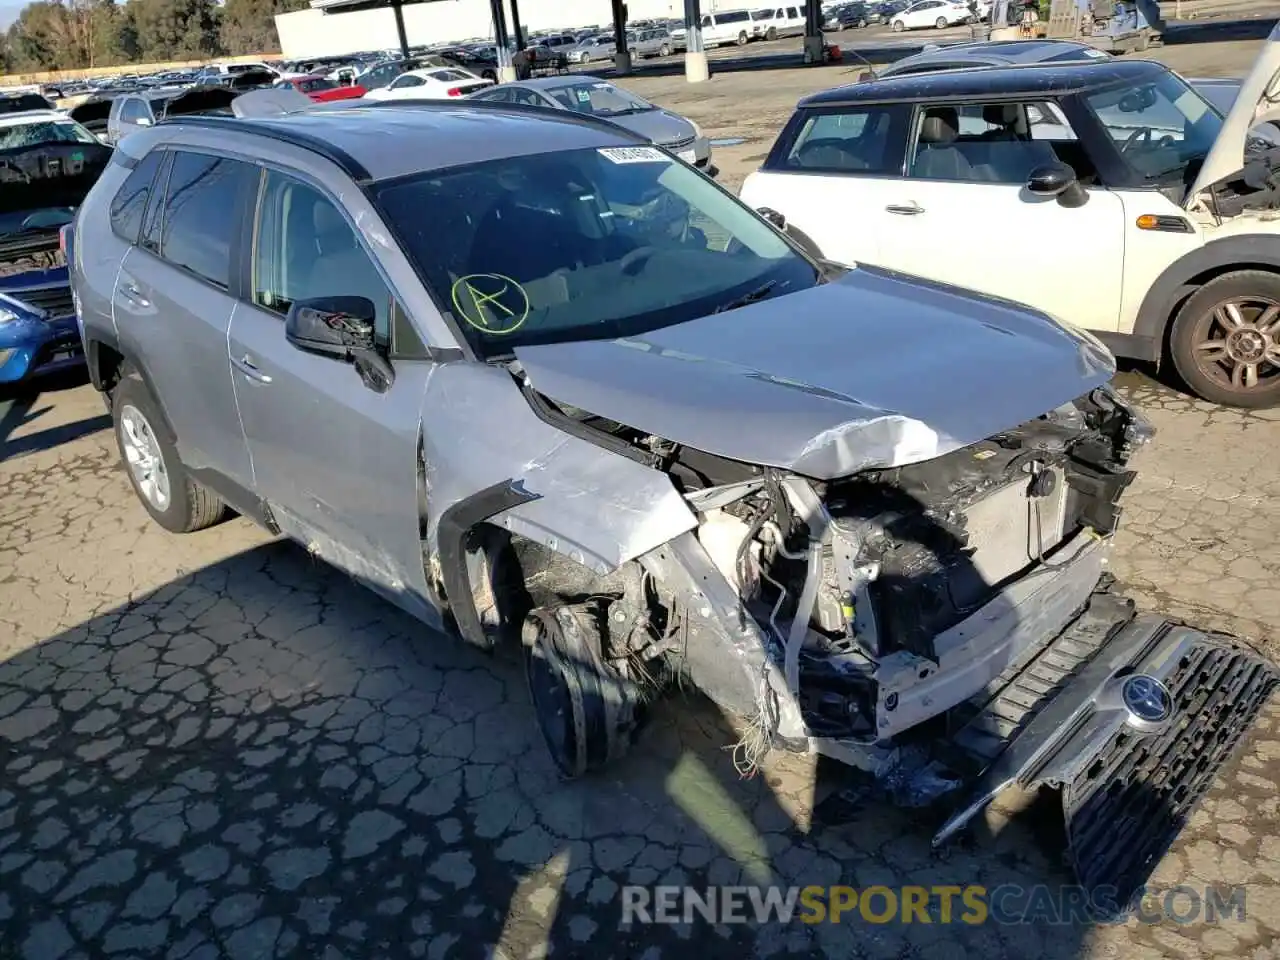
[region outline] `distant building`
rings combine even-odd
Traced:
[[[342,13],[325,11],[341,10],[342,0],[312,0],[313,9],[277,15],[275,19],[284,57],[289,59],[397,48],[398,42],[393,14],[389,8]],[[403,9],[408,41],[412,45],[492,37],[493,31],[489,0],[436,0],[405,5]],[[573,29],[594,25],[609,29],[612,8],[609,0],[518,0],[522,24],[527,29]],[[630,20],[653,18],[684,18],[684,0],[627,0]],[[731,9],[747,5],[729,0],[703,0],[703,10]]]

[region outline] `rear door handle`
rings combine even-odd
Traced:
[[[254,361],[251,355],[246,354],[238,360],[232,358],[232,364],[246,376],[258,382],[269,384],[273,381],[271,376],[262,372]]]
[[[135,305],[141,307],[150,307],[150,302],[139,287],[131,281],[121,281],[119,288],[122,298]]]
[[[894,204],[886,206],[886,211],[894,214],[911,216],[920,214],[924,212],[924,208],[913,202],[906,204]]]

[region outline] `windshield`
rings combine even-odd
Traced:
[[[1157,80],[1143,84],[1098,92],[1085,97],[1087,103],[1115,142],[1125,160],[1147,181],[1152,182],[1183,174],[1191,164],[1204,161],[1221,128],[1224,119],[1204,98],[1174,73],[1165,73]]]
[[[568,151],[495,160],[393,182],[374,189],[375,201],[421,277],[482,357],[506,357],[516,346],[634,335],[736,306],[739,298],[757,299],[814,286],[819,280],[818,270],[790,246],[777,231],[705,177],[653,146]]]
[[[568,110],[600,117],[610,117],[656,110],[655,106],[607,82],[589,81],[555,88],[545,91],[562,106]]]
[[[84,127],[72,120],[59,120],[0,126],[0,150],[22,148],[44,143],[100,143],[98,139]]]

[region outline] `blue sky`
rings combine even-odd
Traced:
[[[0,0],[0,28],[7,28],[17,17],[21,10],[26,4],[25,0]]]

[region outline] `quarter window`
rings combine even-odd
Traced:
[[[139,120],[148,118],[149,112],[141,99],[137,98],[130,98],[122,105],[120,117],[121,122],[135,123]]]
[[[313,188],[284,175],[269,171],[261,200],[254,248],[253,303],[283,317],[294,301],[329,296],[358,296],[368,298],[375,306],[377,335],[383,343],[389,342],[392,295],[368,252],[361,244],[352,226],[332,201]]]
[[[178,150],[174,155],[170,172],[162,225],[161,257],[222,289],[228,289],[231,271],[231,247],[239,222],[241,191],[255,175],[255,168],[236,160]]]
[[[112,229],[119,236],[130,243],[137,242],[145,210],[152,192],[153,182],[163,157],[163,151],[153,150],[142,158],[130,173],[112,200],[109,213]]]
[[[876,105],[865,107],[847,108],[834,112],[814,114],[805,121],[783,162],[785,168],[803,171],[820,171],[867,175],[899,176],[908,125],[909,107],[902,105]]]

